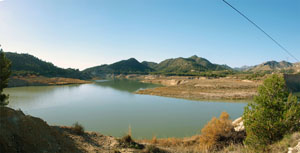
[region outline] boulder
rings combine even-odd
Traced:
[[[245,130],[245,128],[243,124],[243,120],[242,117],[240,117],[238,118],[232,122],[233,125],[236,132],[240,132]]]

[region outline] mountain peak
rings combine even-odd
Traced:
[[[200,58],[196,55],[194,55],[188,58],[192,59],[195,59]]]
[[[129,58],[128,61],[138,61],[134,58]]]

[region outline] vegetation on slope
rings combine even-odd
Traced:
[[[155,69],[155,67],[159,64],[154,62],[143,61],[142,64],[153,69]]]

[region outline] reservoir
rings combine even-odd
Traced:
[[[142,83],[137,81],[125,80],[103,80],[90,84],[59,86],[45,86],[6,88],[4,92],[10,94],[9,107],[16,109],[21,109],[25,114],[41,118],[51,125],[59,125],[72,126],[76,121],[83,125],[86,131],[95,131],[105,135],[120,137],[126,134],[130,126],[133,138],[137,139],[150,138],[154,136],[159,138],[168,137],[184,137],[199,134],[202,127],[213,117],[218,117],[224,110],[230,115],[232,120],[241,116],[247,103],[227,102],[217,101],[213,102],[203,101],[196,101],[180,99],[146,95],[137,95],[132,92],[142,89],[156,87],[158,85]]]

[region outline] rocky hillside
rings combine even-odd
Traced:
[[[250,71],[254,72],[263,71],[277,71],[275,70],[279,71],[283,69],[293,68],[293,64],[285,61],[278,62],[276,61],[269,61],[264,63],[263,63],[255,66],[247,70]]]
[[[272,72],[276,72],[293,73],[299,73],[300,71],[300,63],[292,63],[284,61],[279,62],[275,61],[270,61],[257,65],[249,67],[244,67],[235,69],[238,70],[248,72],[263,72],[267,71]]]
[[[159,149],[136,143],[131,139],[127,137],[120,139],[113,137],[109,136],[105,136],[95,132],[86,132],[78,134],[75,129],[71,127],[67,127],[49,126],[46,122],[41,119],[26,115],[21,111],[17,111],[13,109],[6,107],[0,107],[0,153],[38,153],[42,152],[47,153],[84,153],[88,152],[95,153],[112,153],[110,152],[119,153],[132,153],[145,152],[143,153],[151,152],[151,150],[156,150],[160,152],[165,152]]]

